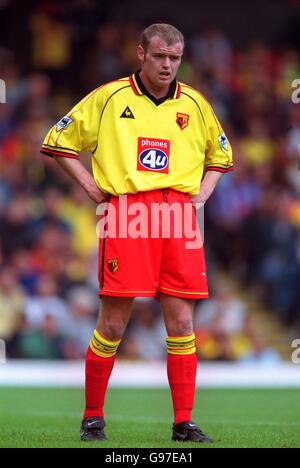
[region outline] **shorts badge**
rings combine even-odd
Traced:
[[[118,269],[119,265],[118,264],[118,259],[110,259],[112,260],[108,260],[108,266],[109,270],[113,273],[116,273]]]

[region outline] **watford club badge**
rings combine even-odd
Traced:
[[[113,273],[116,273],[118,269],[118,259],[110,259],[112,260],[108,260],[108,266],[109,270]]]
[[[176,117],[176,122],[181,130],[183,130],[188,126],[189,120],[189,116],[188,114],[180,113],[178,112]]]

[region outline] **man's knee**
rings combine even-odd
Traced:
[[[97,330],[99,333],[104,335],[104,337],[112,341],[113,341],[121,339],[125,331],[127,323],[123,320],[118,317],[104,317],[100,322],[98,326],[97,325]]]
[[[172,319],[168,324],[169,335],[174,336],[187,336],[193,333],[193,325],[192,320],[189,314],[185,315],[181,315],[177,317]]]
[[[121,339],[126,329],[127,324],[130,316],[132,303],[133,299],[126,298],[124,299],[107,297],[102,300],[102,309],[100,313],[98,323],[96,328],[99,333],[109,340],[113,341]]]

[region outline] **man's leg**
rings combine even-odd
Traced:
[[[203,433],[197,425],[191,421],[191,415],[193,407],[196,381],[197,361],[195,342],[195,336],[193,330],[193,322],[194,300],[174,297],[161,294],[160,298],[164,316],[165,323],[168,335],[166,342],[168,354],[167,361],[167,366],[168,378],[173,402],[174,416],[173,432],[172,439],[177,441],[212,442],[211,438]]]
[[[104,417],[103,409],[105,396],[108,383],[113,367],[117,350],[127,325],[131,312],[133,298],[128,298],[110,297],[104,296],[102,299],[102,306],[97,325],[86,356],[86,385],[85,389],[86,405],[84,415],[84,419],[92,417]]]
[[[167,343],[167,349],[168,353],[167,360],[167,366],[168,376],[172,397],[174,413],[174,424],[190,420],[194,401],[195,383],[196,379],[197,361],[195,345],[195,339],[193,331],[193,321],[194,301],[191,299],[186,299],[169,296],[161,294],[160,297],[166,328],[168,334]]]

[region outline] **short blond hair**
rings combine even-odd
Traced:
[[[149,26],[142,32],[140,40],[140,44],[146,52],[152,38],[157,36],[165,42],[169,46],[179,42],[181,42],[184,48],[184,38],[182,33],[178,29],[173,26],[169,24],[163,23],[157,23]]]

